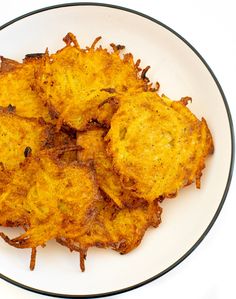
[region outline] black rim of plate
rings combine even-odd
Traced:
[[[229,172],[226,186],[220,203],[217,210],[212,219],[210,223],[201,236],[191,248],[180,258],[166,269],[154,276],[146,280],[139,283],[126,288],[104,293],[84,295],[77,295],[59,294],[51,292],[41,290],[37,289],[31,287],[20,283],[7,277],[0,273],[0,277],[6,281],[12,284],[22,288],[39,294],[62,298],[93,298],[104,297],[118,294],[126,292],[137,288],[149,283],[162,276],[174,268],[179,264],[195,250],[209,232],[216,220],[222,208],[226,198],[230,185],[233,173],[235,149],[234,140],[234,131],[232,119],[229,107],[226,98],[222,89],[215,75],[210,67],[198,51],[186,40],[182,36],[176,32],[171,28],[159,21],[149,16],[135,10],[119,6],[102,3],[86,2],[77,2],[73,3],[68,3],[51,6],[39,9],[28,13],[14,19],[1,26],[0,27],[0,31],[14,23],[20,20],[33,15],[46,11],[65,7],[78,6],[101,6],[128,12],[142,17],[147,19],[161,26],[169,31],[185,43],[198,57],[205,66],[211,75],[216,84],[219,91],[222,97],[226,110],[228,118],[230,128],[231,136],[231,160]]]

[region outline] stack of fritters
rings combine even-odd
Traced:
[[[212,138],[204,118],[200,122],[186,106],[190,98],[183,98],[179,101],[172,101],[166,97],[157,95],[158,83],[153,86],[145,75],[149,67],[143,69],[139,68],[140,60],[135,63],[132,54],[121,54],[124,46],[111,44],[111,51],[96,45],[100,38],[96,38],[91,47],[81,48],[73,34],[69,32],[64,39],[66,46],[54,54],[28,54],[22,63],[1,57],[0,83],[0,225],[13,227],[21,226],[26,232],[13,239],[8,238],[4,233],[0,233],[1,237],[9,244],[18,248],[32,248],[30,268],[35,268],[36,247],[45,245],[48,240],[55,239],[61,244],[80,253],[80,267],[84,270],[84,260],[89,247],[111,248],[123,254],[130,251],[139,245],[146,230],[151,226],[156,227],[160,224],[162,210],[159,204],[165,197],[175,197],[179,189],[194,182],[199,189],[202,170],[205,166],[205,159],[213,150]]]

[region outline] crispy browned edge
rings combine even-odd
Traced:
[[[205,151],[201,160],[200,159],[199,168],[196,172],[195,181],[196,189],[200,189],[201,185],[200,181],[202,174],[202,172],[205,167],[205,161],[208,155],[212,155],[214,152],[214,144],[212,135],[207,123],[205,119],[202,116],[201,121],[202,124],[203,122],[206,128],[207,139],[206,144],[207,145]],[[124,182],[128,182],[126,176],[122,175],[120,172],[119,168],[117,168],[113,163],[113,169],[116,174],[120,177],[120,181],[123,187],[126,188],[127,184]],[[175,198],[178,194],[178,189],[176,192],[167,194],[165,196],[161,195],[161,196],[155,199],[161,202],[166,198]],[[188,96],[184,97],[182,97],[178,102],[184,106],[187,106],[188,102],[192,102],[192,98]],[[114,158],[114,154],[111,149],[111,140],[107,140],[106,142],[108,155],[113,159]],[[193,183],[194,181],[189,181],[182,187],[185,187]]]
[[[95,38],[95,39],[90,47],[87,46],[85,49],[80,48],[76,37],[73,33],[69,32],[63,39],[66,45],[62,48],[57,51],[56,50],[56,54],[62,52],[66,48],[70,47],[74,47],[82,51],[86,51],[90,49],[95,49],[95,47],[98,42],[102,37],[100,36]],[[143,80],[145,84],[144,89],[146,91],[154,91],[152,92],[158,91],[160,84],[156,81],[154,87],[152,82],[151,84],[149,79],[146,75],[147,71],[151,68],[148,66],[143,69],[140,66],[141,61],[142,60],[138,59],[134,65],[135,69],[136,69],[137,75],[141,72],[139,79]],[[50,102],[50,100],[42,99],[47,105],[50,115],[52,119],[59,119],[59,114],[56,108]],[[115,114],[116,110],[117,112],[119,100],[115,95],[110,97],[111,100],[105,101],[110,104]],[[126,48],[122,45],[116,45],[112,42],[110,45],[114,52],[119,52]],[[58,130],[63,126],[69,127],[73,130],[75,129],[68,123],[62,119],[57,125]],[[128,61],[132,59],[133,61],[133,55],[130,53],[125,53],[123,56],[123,60],[124,62]],[[99,124],[105,128],[109,128],[109,119],[105,119],[104,122]],[[110,88],[106,89],[101,88],[101,91],[105,91],[111,94],[115,92],[115,90]],[[50,56],[47,49],[44,56],[44,59],[48,59]],[[105,102],[99,105],[98,109],[102,107],[105,103]],[[97,119],[91,119],[91,122],[94,121],[99,123]],[[87,126],[86,128],[80,131],[87,131]],[[103,48],[100,45],[99,48]]]
[[[0,56],[0,75],[12,71],[21,66],[21,63],[18,62],[14,60]]]
[[[102,197],[97,183],[95,171],[94,166],[92,160],[85,162],[75,161],[69,164],[63,161],[58,158],[59,154],[61,154],[66,151],[80,150],[82,148],[79,146],[74,146],[69,148],[55,148],[41,151],[37,156],[30,156],[26,158],[24,162],[20,164],[20,168],[27,168],[27,164],[30,163],[30,159],[39,159],[44,156],[49,157],[59,168],[68,167],[68,166],[73,167],[82,167],[87,168],[90,172],[90,178],[95,190],[95,194],[94,198],[99,201]],[[14,247],[22,249],[26,248],[23,243],[18,237],[11,239],[5,234],[2,232],[0,232],[0,236],[5,242]],[[36,261],[36,249],[37,248],[33,247],[31,252],[30,265],[30,270],[34,270]],[[81,248],[77,250],[80,254],[80,266],[82,271],[85,271],[84,261],[86,257],[86,252]],[[28,223],[23,223],[20,221],[17,226],[22,226],[26,231],[27,229]],[[9,223],[9,226],[16,226],[16,222],[13,224]],[[61,245],[60,238],[56,239]],[[71,249],[68,242],[67,247]]]

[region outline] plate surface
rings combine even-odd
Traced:
[[[81,3],[73,5],[68,4],[38,11],[19,18],[1,27],[0,36],[0,54],[7,57],[21,60],[26,53],[43,52],[47,46],[51,52],[64,46],[62,39],[68,32],[72,32],[76,35],[81,46],[90,45],[96,37],[102,35],[101,45],[108,47],[111,42],[126,45],[126,52],[132,52],[136,59],[141,58],[141,66],[151,65],[151,69],[148,74],[151,81],[158,81],[161,86],[160,93],[164,93],[171,98],[177,100],[184,96],[191,96],[194,102],[188,106],[200,119],[203,115],[207,121],[213,136],[215,147],[215,154],[207,160],[207,166],[203,173],[201,190],[195,189],[194,185],[188,187],[181,191],[176,199],[169,199],[162,203],[163,210],[162,223],[158,229],[149,229],[139,247],[127,255],[122,256],[110,250],[89,249],[85,273],[80,272],[78,254],[70,252],[51,240],[44,249],[38,248],[36,269],[32,272],[28,269],[30,250],[21,250],[11,247],[0,240],[0,258],[1,272],[0,277],[20,286],[44,294],[65,297],[101,296],[118,293],[137,287],[163,275],[179,263],[193,251],[208,232],[218,215],[225,199],[229,186],[232,174],[234,148],[233,147],[233,130],[229,109],[221,88],[213,73],[198,53],[185,40],[172,30],[161,23],[139,13],[115,6]],[[4,228],[5,233],[10,231]]]

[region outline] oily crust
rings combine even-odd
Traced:
[[[91,247],[106,248],[110,248],[122,254],[128,253],[139,245],[146,231],[150,226],[154,227],[158,227],[161,222],[161,216],[162,210],[157,201],[150,204],[146,203],[138,207],[130,208],[126,207],[121,209],[108,197],[104,197],[99,206],[99,211],[94,219],[93,224],[88,232],[77,237],[71,238],[58,238],[57,241],[62,245],[66,246],[72,251],[79,251],[81,255],[81,264],[84,268],[84,260],[87,254],[87,250]]]
[[[98,183],[100,189],[116,203],[119,207],[128,206],[133,206],[138,203],[142,204],[141,200],[134,197],[128,190],[124,189],[120,182],[119,177],[113,170],[112,161],[108,155],[106,151],[106,145],[104,141],[104,136],[106,135],[107,131],[102,128],[94,127],[89,130],[85,132],[77,134],[77,145],[81,146],[82,150],[78,151],[78,160],[84,161],[93,160],[94,168],[96,172],[96,176]]]
[[[68,33],[64,39],[66,46],[54,54],[50,55],[47,53],[42,61],[41,68],[38,74],[38,92],[42,99],[47,105],[52,115],[58,119],[58,128],[64,123],[75,129],[82,131],[86,129],[89,122],[95,119],[105,126],[109,126],[110,120],[113,114],[116,110],[116,104],[120,95],[128,90],[146,90],[151,88],[149,81],[146,76],[147,69],[140,74],[141,69],[139,67],[140,59],[135,64],[131,53],[121,56],[120,51],[125,47],[112,45],[112,51],[108,51],[107,49],[100,46],[95,48],[96,43],[99,41],[100,37],[95,40],[91,46],[84,49],[80,47],[75,37],[72,33]]]
[[[37,93],[34,89],[35,74],[40,64],[40,60],[42,56],[37,57],[37,56],[32,57],[28,56],[22,64],[13,60],[7,58],[1,57],[0,78],[0,107],[7,107],[10,105],[15,107],[16,113],[20,116],[32,118],[31,117],[37,118],[42,117],[46,121],[51,122],[51,118],[48,112],[48,108],[44,105]]]
[[[25,232],[12,239],[0,231],[0,236],[9,244],[18,248],[31,248],[30,270],[34,270],[36,259],[36,250],[38,246],[45,246],[48,240],[55,239],[60,244],[80,253],[80,268],[84,271],[87,252],[90,247],[109,248],[125,255],[139,245],[148,227],[157,227],[161,222],[162,209],[159,204],[166,198],[175,197],[180,189],[194,182],[200,189],[200,180],[207,156],[213,153],[214,148],[212,137],[205,119],[200,120],[186,107],[191,98],[186,97],[174,102],[164,95],[158,96],[159,83],[152,84],[146,75],[150,67],[140,68],[140,58],[135,62],[131,53],[121,54],[125,46],[112,44],[110,50],[97,45],[101,37],[96,38],[90,47],[81,48],[73,34],[68,32],[64,39],[66,46],[54,54],[44,53],[27,54],[22,63],[0,56],[0,227],[21,227]]]
[[[108,143],[108,152],[113,160],[113,166],[115,170],[120,176],[121,181],[124,187],[134,195],[145,199],[150,202],[158,198],[171,197],[175,196],[179,189],[196,181],[196,186],[200,188],[200,179],[202,170],[205,166],[205,160],[207,156],[213,152],[213,146],[212,137],[204,119],[198,120],[190,111],[186,106],[188,99],[177,101],[172,101],[165,97],[160,98],[156,93],[149,92],[132,95],[121,104],[117,112],[113,117],[111,123],[111,127],[105,139]]]
[[[36,153],[45,148],[49,148],[53,146],[54,135],[55,129],[51,124],[47,124],[39,119],[31,118],[27,118],[19,116],[14,113],[6,111],[0,109],[0,132],[1,136],[0,141],[0,162],[5,170],[12,170],[16,168],[22,162],[23,162],[27,154],[25,151],[28,147],[32,153]]]
[[[2,212],[0,218],[0,224],[4,226],[23,226],[26,231],[18,237],[11,240],[1,232],[1,235],[9,244],[18,248],[30,248],[34,249],[39,246],[44,246],[48,240],[61,237],[66,237],[70,238],[76,235],[84,234],[90,227],[97,212],[96,206],[100,199],[92,165],[75,162],[70,164],[64,163],[55,156],[55,151],[45,151],[36,156],[28,157],[17,171],[15,171],[10,184],[2,193],[0,197],[0,208]]]

